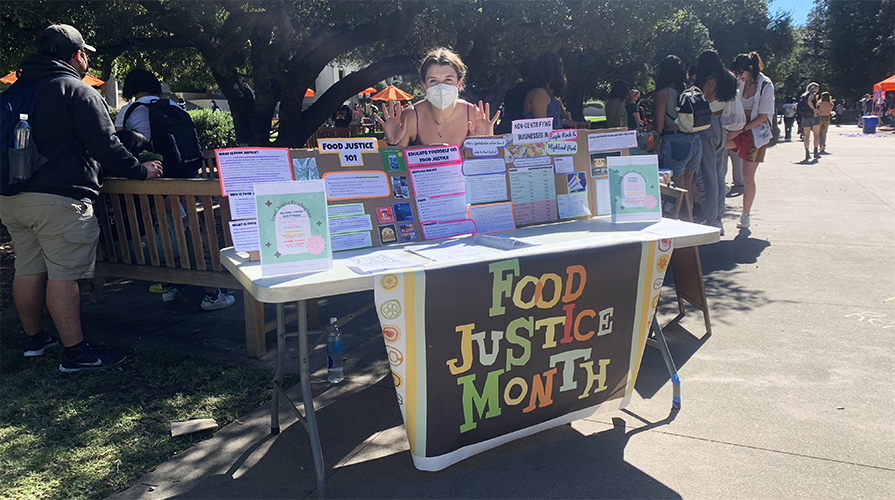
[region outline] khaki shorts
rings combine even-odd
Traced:
[[[16,275],[29,275],[47,272],[49,280],[74,280],[93,277],[97,243],[100,231],[91,203],[56,195],[41,193],[21,193],[15,196],[0,198],[0,217],[10,233],[16,254],[15,265]]]

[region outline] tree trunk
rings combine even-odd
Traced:
[[[576,52],[566,52],[562,57],[564,69],[566,70],[567,83],[567,87],[563,97],[563,102],[567,111],[571,114],[573,120],[581,122],[585,121],[583,113],[583,90],[584,84],[582,76],[583,70],[580,55]]]
[[[315,103],[306,110],[302,110],[304,94],[310,84],[297,85],[292,88],[290,97],[285,97],[290,93],[285,91],[280,106],[280,124],[279,135],[274,144],[278,147],[302,148],[310,137],[332,114],[342,103],[360,91],[390,76],[400,74],[413,73],[417,59],[409,56],[393,56],[374,63],[361,70],[350,74],[338,81],[319,97]]]

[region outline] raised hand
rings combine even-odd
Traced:
[[[475,107],[474,115],[472,120],[468,122],[468,128],[471,135],[493,135],[493,131],[494,125],[499,118],[500,112],[495,113],[494,119],[489,119],[490,113],[490,104],[480,101]]]
[[[382,104],[382,117],[375,115],[376,119],[382,128],[384,132],[387,144],[397,144],[402,140],[405,134],[405,126],[402,119],[402,115],[404,108],[399,102],[395,101],[394,102]]]

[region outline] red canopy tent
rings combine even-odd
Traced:
[[[883,90],[889,92],[895,91],[895,75],[893,75],[888,78],[874,85],[874,90]]]
[[[104,81],[89,74],[88,74],[81,80],[83,81],[92,87],[98,87],[104,84]],[[0,82],[8,84],[14,83],[17,79],[16,72],[14,71],[0,79]]]
[[[389,85],[388,87],[376,94],[370,97],[371,100],[391,101],[394,100],[405,101],[413,99],[411,95],[392,85]]]
[[[311,97],[315,96],[315,91],[311,89],[307,89],[304,95],[304,97]]]
[[[358,93],[359,95],[372,94],[376,93],[377,91],[376,89],[372,87],[368,87],[368,88]]]

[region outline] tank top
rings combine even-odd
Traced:
[[[557,130],[561,128],[560,121],[561,106],[549,90],[547,91],[550,96],[550,100],[547,106],[546,111],[547,117],[553,118],[553,129]],[[531,119],[534,117],[532,112],[523,112],[525,119]]]
[[[666,114],[670,117],[672,122],[678,118],[678,113],[676,109],[678,103],[679,97],[679,92],[672,86],[667,87],[669,93],[669,97],[668,101],[666,105]]]
[[[419,119],[418,110],[416,106],[412,106],[416,117],[417,129],[417,134],[410,142],[409,140],[408,146],[427,145],[429,144],[423,144],[419,137],[419,125],[420,121]],[[465,105],[467,114],[467,123],[469,120],[469,105],[468,103]]]

